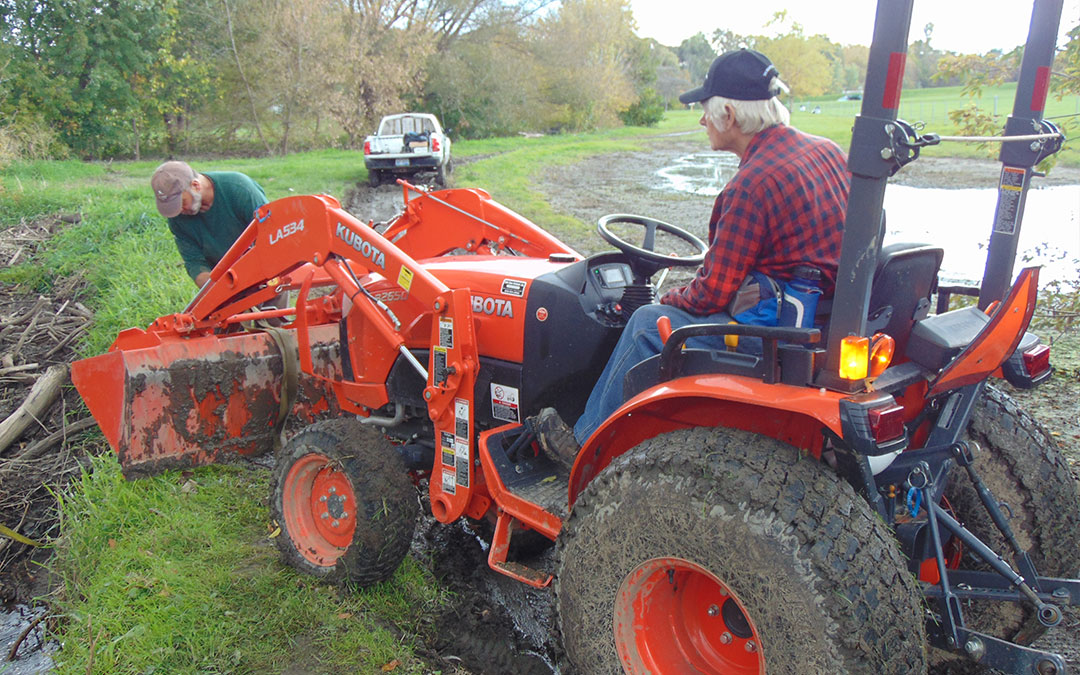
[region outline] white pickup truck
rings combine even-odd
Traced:
[[[364,142],[364,158],[371,186],[377,186],[390,174],[412,175],[426,171],[434,171],[437,185],[445,187],[447,182],[447,174],[452,168],[450,140],[444,132],[438,120],[434,115],[423,113],[403,113],[383,117],[375,134],[367,137]]]

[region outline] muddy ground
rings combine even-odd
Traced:
[[[525,675],[558,673],[550,591],[536,591],[487,569],[485,545],[467,527],[440,525],[428,516],[419,524],[412,554],[429,565],[438,578],[456,594],[457,601],[449,608],[422,649],[433,670],[454,674],[515,672]],[[561,167],[540,178],[535,185],[555,208],[586,223],[585,229],[556,233],[581,253],[590,254],[609,248],[595,233],[594,224],[601,215],[618,212],[653,216],[684,227],[703,238],[713,199],[669,190],[656,172],[684,156],[704,149],[704,133],[658,138],[649,149],[591,158],[576,165]],[[3,474],[4,461],[13,461],[16,454],[69,427],[71,410],[76,409],[75,392],[69,388],[50,414],[0,457],[0,522],[32,538],[47,539],[56,534],[55,504],[39,486],[44,482],[62,486],[82,462],[74,434],[51,447],[31,473]],[[20,379],[0,379],[0,420],[4,419],[26,395],[33,382],[32,374],[73,357],[70,343],[56,347],[64,339],[55,329],[48,339],[31,340],[30,319],[13,325],[40,304],[42,317],[75,315],[82,287],[78,281],[57,284],[52,295],[42,300],[23,289],[0,286],[0,332],[0,357],[21,340],[15,365],[38,364],[38,369],[8,372]],[[1074,361],[1043,394],[1028,395],[1025,405],[1055,433],[1075,470],[1080,462],[1080,425],[1077,420],[1076,392],[1080,385],[1080,364]],[[903,170],[895,182],[924,187],[971,187],[995,185],[1000,165],[995,162],[925,158]],[[0,538],[0,601],[27,600],[48,590],[33,561],[44,559],[45,552]],[[401,210],[401,187],[359,184],[342,197],[345,208],[363,221],[385,223]],[[1038,645],[1065,653],[1073,669],[1080,669],[1080,616],[1070,612],[1062,627],[1054,630]],[[1080,169],[1058,168],[1046,183],[1080,183]],[[5,263],[16,254],[11,231],[0,233],[0,261]],[[46,236],[71,223],[54,218],[32,224]],[[553,572],[553,554],[549,550],[530,563]],[[30,242],[18,256],[31,256],[38,243]],[[34,649],[28,640],[20,656]]]

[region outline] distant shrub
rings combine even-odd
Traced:
[[[0,125],[0,166],[16,160],[24,160],[28,161],[66,158],[70,154],[67,146],[62,143],[57,135],[44,123],[38,120],[29,120],[22,118],[8,124]]]
[[[650,88],[643,91],[640,98],[627,109],[619,113],[619,117],[626,126],[642,126],[649,127],[657,125],[662,119],[665,111],[664,99],[654,90]]]

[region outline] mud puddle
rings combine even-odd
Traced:
[[[0,611],[0,673],[7,675],[34,675],[51,672],[54,666],[51,655],[59,650],[59,644],[45,640],[43,627],[46,611],[43,607],[32,608],[25,605],[16,605]]]
[[[471,673],[497,675],[551,675],[558,672],[551,589],[534,589],[491,570],[487,563],[486,543],[463,523],[443,525],[424,513],[413,540],[412,555],[426,563],[439,582],[453,592],[455,600],[436,621],[436,629],[428,644],[433,660],[459,664]],[[555,566],[551,548],[548,552],[528,559],[527,565],[550,571]]]

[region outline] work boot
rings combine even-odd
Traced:
[[[530,420],[542,451],[550,459],[562,465],[568,469],[572,467],[580,447],[577,442],[572,430],[561,418],[554,408],[549,407],[543,409],[534,417]]]

